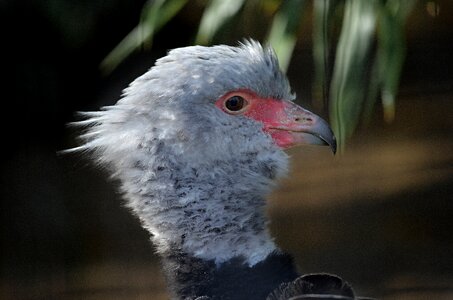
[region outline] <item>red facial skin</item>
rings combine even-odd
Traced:
[[[319,144],[324,142],[311,134],[315,134],[319,123],[325,122],[319,117],[290,101],[268,98],[261,98],[254,93],[248,90],[238,90],[227,93],[216,101],[215,105],[226,113],[233,115],[242,115],[263,123],[263,130],[270,135],[278,146],[284,149],[300,144]],[[245,99],[247,102],[241,110],[237,111],[231,111],[226,108],[225,102],[233,96],[239,96]]]

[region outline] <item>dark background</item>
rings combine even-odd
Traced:
[[[137,24],[144,1],[119,0],[101,1],[42,0],[38,1],[0,1],[2,79],[1,100],[2,151],[0,197],[1,230],[0,261],[0,299],[166,299],[163,280],[147,234],[124,207],[115,187],[104,172],[91,166],[84,158],[72,155],[59,155],[58,151],[75,145],[75,133],[64,124],[75,120],[75,111],[96,110],[101,106],[115,103],[128,83],[151,67],[155,59],[165,54],[168,49],[187,45],[192,42],[202,11],[201,6],[191,3],[155,37],[152,51],[138,51],[110,75],[101,75],[99,64],[111,49]],[[452,200],[453,184],[453,74],[453,4],[449,1],[435,1],[439,9],[434,17],[428,12],[426,2],[420,0],[409,19],[407,30],[408,46],[395,123],[384,124],[378,107],[371,125],[361,127],[349,144],[345,155],[333,157],[324,149],[309,147],[290,151],[294,162],[291,175],[271,197],[272,230],[281,246],[294,254],[302,272],[335,272],[350,281],[361,294],[391,299],[415,299],[422,294],[435,300],[453,297],[453,205]],[[302,105],[312,109],[310,98],[313,73],[309,19],[302,31],[288,74],[293,87],[301,98]],[[225,38],[224,43],[252,35],[243,28]]]

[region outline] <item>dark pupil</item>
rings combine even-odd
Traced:
[[[238,96],[233,96],[226,101],[225,105],[228,110],[233,111],[237,111],[243,108],[244,104],[244,100],[242,97]]]

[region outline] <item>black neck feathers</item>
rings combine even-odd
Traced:
[[[250,267],[246,264],[242,258],[235,258],[216,267],[215,261],[207,261],[192,257],[184,253],[178,252],[173,252],[163,257],[163,264],[169,286],[174,299],[195,299],[199,297],[206,296],[200,299],[221,300],[233,299],[238,300],[244,299],[251,300],[257,299],[264,300],[275,289],[279,287],[281,283],[293,281],[298,276],[291,256],[281,253],[274,253],[270,255],[264,260]]]

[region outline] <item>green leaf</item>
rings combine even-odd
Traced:
[[[344,150],[344,145],[345,141],[352,133],[358,123],[365,98],[367,65],[376,26],[377,12],[376,6],[378,1],[374,0],[363,1],[361,0],[347,0],[345,4],[343,23],[337,48],[330,93],[330,99],[331,103],[330,112],[330,117],[333,129],[337,137],[338,142],[340,146],[340,150]]]
[[[380,6],[379,17],[377,41],[377,51],[376,58],[373,65],[373,70],[371,78],[369,94],[364,109],[364,118],[367,122],[371,117],[374,105],[380,93],[384,114],[384,119],[387,123],[393,121],[395,114],[395,101],[402,69],[405,57],[406,47],[404,28],[407,17],[412,10],[416,2],[415,0],[395,0],[393,1],[388,1]]]
[[[303,14],[303,9],[306,1],[300,0],[286,0],[288,1],[283,1],[280,8],[274,17],[267,40],[274,49],[279,59],[281,69],[286,72],[295,46],[297,41],[297,35],[301,18]]]
[[[378,33],[378,58],[379,80],[381,83],[381,99],[384,110],[384,120],[388,122],[393,121],[395,113],[395,100],[406,51],[406,45],[404,31],[404,26],[406,18],[416,2],[410,0],[389,1],[384,7]]]
[[[332,26],[335,20],[333,14],[339,3],[339,0],[319,0],[313,2],[313,53],[315,76],[313,87],[314,101],[315,106],[319,109],[324,109],[328,104],[328,98],[330,71],[330,58],[329,56],[331,48],[332,32]]]
[[[237,14],[243,5],[246,0],[211,0],[205,10],[202,17],[195,40],[195,44],[209,44],[212,40],[213,37],[224,23],[236,14]]]
[[[106,57],[101,63],[101,70],[105,73],[109,73],[115,69],[122,61],[134,51],[146,43],[148,47],[150,47],[155,33],[157,32],[177,14],[187,2],[187,0],[156,0],[154,1],[148,1],[145,5],[142,11],[141,21]]]

